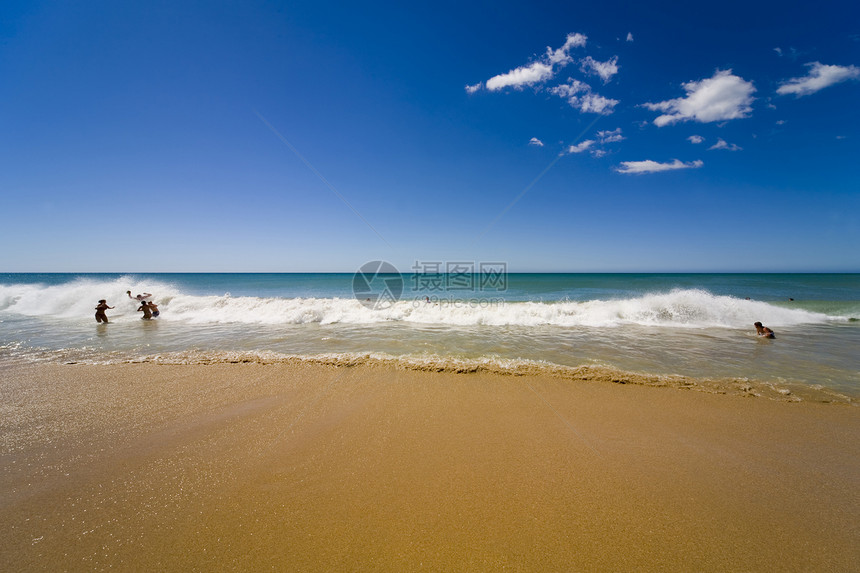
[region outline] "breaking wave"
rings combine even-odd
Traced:
[[[401,300],[383,309],[376,310],[366,307],[358,300],[347,298],[295,298],[190,294],[166,283],[135,284],[126,276],[114,280],[80,279],[61,285],[24,284],[0,285],[0,314],[91,320],[95,303],[103,297],[116,308],[109,313],[111,317],[136,316],[137,302],[128,298],[126,290],[153,292],[162,313],[161,321],[179,321],[190,324],[371,324],[394,322],[456,326],[503,326],[612,327],[632,325],[689,328],[748,328],[753,321],[761,321],[770,326],[777,327],[857,320],[860,309],[850,305],[827,310],[841,312],[834,314],[804,308],[799,304],[790,308],[766,302],[713,294],[700,289],[680,289],[628,298],[580,301],[513,302],[496,299],[438,300],[428,303],[423,300]]]

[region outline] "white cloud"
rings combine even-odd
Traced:
[[[628,32],[626,39],[627,42],[633,42],[634,40],[632,33]]]
[[[529,140],[529,145],[543,147],[544,143],[536,137],[532,137],[530,141]]]
[[[569,154],[580,153],[587,150],[594,145],[595,141],[591,140],[585,140],[580,143],[576,145],[570,145],[566,151]]]
[[[621,162],[620,166],[616,168],[617,172],[625,174],[643,174],[682,169],[697,168],[701,167],[704,163],[700,160],[685,163],[675,158],[671,163],[661,163],[650,160]]]
[[[785,120],[778,120],[774,123],[776,123],[776,125],[780,125],[780,126],[785,124],[786,123]]]
[[[597,133],[598,141],[601,143],[612,143],[621,141],[625,139],[622,133],[621,127],[611,131],[600,131]]]
[[[601,77],[604,83],[605,84],[609,82],[614,75],[618,73],[619,68],[617,64],[618,58],[616,55],[605,62],[600,62],[595,60],[590,56],[588,56],[581,60],[581,70],[586,73],[594,73]]]
[[[535,62],[530,65],[516,68],[507,73],[498,75],[491,78],[486,82],[486,88],[491,91],[496,91],[511,86],[518,89],[524,86],[543,82],[553,77],[554,73],[551,65],[540,62]]]
[[[853,66],[824,65],[819,62],[812,62],[805,65],[810,68],[809,73],[803,77],[788,79],[776,91],[779,95],[793,94],[798,97],[810,95],[832,85],[860,77],[860,68]]]
[[[567,35],[566,40],[562,47],[555,50],[548,46],[545,55],[538,60],[529,64],[515,68],[506,73],[497,75],[487,80],[484,84],[480,83],[466,87],[467,93],[475,93],[483,86],[490,91],[496,91],[509,87],[520,89],[526,86],[543,83],[554,77],[557,69],[565,66],[571,62],[572,58],[569,53],[571,49],[585,46],[587,39],[585,35],[576,33]]]
[[[699,144],[703,142],[704,141],[704,137],[697,135],[693,135],[689,137],[688,136],[687,140],[694,144]]]
[[[747,117],[751,111],[752,95],[756,90],[752,83],[732,74],[730,70],[718,71],[712,77],[698,81],[693,81],[681,84],[687,93],[686,97],[678,98],[657,103],[647,103],[642,105],[650,110],[669,112],[656,118],[653,123],[659,127],[681,121],[693,120],[704,123],[742,118]]]
[[[583,82],[574,79],[570,79],[567,84],[562,84],[550,89],[550,93],[566,99],[571,106],[578,109],[584,113],[611,114],[619,101],[601,96],[592,92],[591,87]]]
[[[611,114],[614,110],[615,105],[616,105],[620,102],[614,99],[606,98],[597,94],[593,94],[589,93],[579,98],[578,106],[581,112],[586,113],[594,113],[606,115]],[[572,103],[570,104],[578,107]]]
[[[549,46],[547,49],[546,60],[553,64],[559,63],[564,64],[570,63],[572,59],[569,54],[571,49],[577,47],[584,47],[586,44],[587,36],[577,33],[572,34],[568,34],[564,45],[560,48],[556,50],[552,50]]]
[[[595,149],[591,151],[591,155],[596,158],[599,158],[604,156],[608,153],[604,150],[602,149]]]
[[[725,149],[731,151],[738,151],[743,149],[735,144],[729,144],[724,140],[719,137],[717,143],[710,147],[709,150],[714,150]]]
[[[783,56],[783,52],[781,48],[779,47],[775,47],[774,50],[780,57]]]
[[[569,79],[568,83],[559,85],[549,89],[549,92],[563,98],[571,98],[582,92],[590,93],[591,89],[590,86],[578,80],[573,79]]]

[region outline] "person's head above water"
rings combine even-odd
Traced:
[[[106,300],[105,299],[101,299],[97,302],[102,303],[106,303]]]
[[[755,322],[754,325],[756,327],[761,327],[763,326],[761,322]]]

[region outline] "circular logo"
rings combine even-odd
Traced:
[[[384,261],[373,261],[363,264],[353,276],[353,292],[355,297],[366,307],[374,310],[387,309],[399,300],[402,294],[404,284],[402,276],[392,264]]]

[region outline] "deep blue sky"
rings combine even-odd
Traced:
[[[860,9],[855,1],[795,7],[784,2],[699,4],[614,2],[359,3],[279,2],[3,2],[0,6],[0,190],[2,205],[0,272],[173,271],[353,271],[367,260],[386,259],[405,271],[416,261],[505,261],[510,271],[860,271]]]

